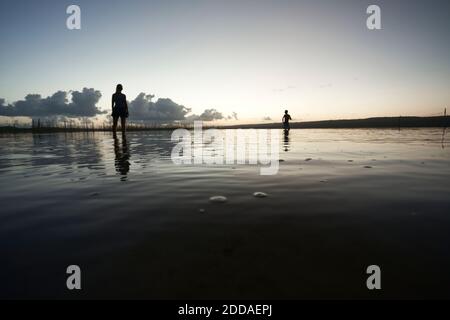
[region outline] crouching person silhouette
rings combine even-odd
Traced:
[[[128,107],[126,97],[122,92],[123,88],[121,84],[117,84],[116,91],[112,96],[112,106],[113,128],[113,133],[116,134],[117,126],[119,117],[121,120],[121,126],[122,134],[125,134],[126,130],[126,119],[129,115],[128,111]]]

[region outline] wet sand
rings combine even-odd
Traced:
[[[0,136],[1,209],[0,218],[0,250],[2,257],[0,268],[0,298],[108,298],[247,299],[436,298],[450,298],[450,197],[450,148],[439,129],[409,129],[402,130],[292,130],[280,147],[280,170],[276,176],[260,176],[258,166],[240,165],[206,166],[175,166],[169,157],[173,146],[169,132],[129,133],[125,142],[120,136],[115,142],[110,133],[86,133]],[[65,286],[67,265],[78,264],[82,270],[82,292],[68,292]],[[382,291],[369,291],[366,287],[366,267],[373,264],[380,265],[382,272]],[[208,198],[216,195],[227,196],[226,203],[211,203]],[[253,197],[254,192],[268,193],[266,198]]]

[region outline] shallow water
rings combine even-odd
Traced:
[[[280,164],[278,175],[260,176],[260,165],[175,165],[170,158],[173,147],[169,131],[132,132],[114,139],[111,133],[16,134],[0,136],[0,199],[2,208],[0,215],[0,297],[79,298],[412,298],[450,297],[450,144],[440,129],[378,130],[292,130],[287,137],[280,131]],[[80,265],[83,276],[83,291],[71,293],[65,289],[67,265]],[[365,269],[372,264],[380,265],[382,272],[382,291],[367,291]],[[226,203],[210,202],[211,196],[225,196]],[[222,153],[220,146],[207,144],[211,152]],[[268,197],[256,198],[254,192],[264,192]]]

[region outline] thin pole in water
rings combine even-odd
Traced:
[[[444,145],[446,132],[447,125],[447,121],[446,108],[444,108],[444,126],[443,131],[441,145],[443,150],[445,147],[445,143]]]

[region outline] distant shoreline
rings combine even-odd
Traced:
[[[450,126],[450,116],[445,116],[423,117],[406,116],[404,117],[378,117],[362,119],[326,120],[318,121],[294,122],[290,124],[291,129],[367,129],[410,128],[444,128]],[[45,126],[37,128],[28,128],[9,126],[4,126],[0,128],[0,133],[36,133],[71,132],[108,132],[112,129],[108,127],[73,127],[69,128],[60,126],[50,127]],[[206,126],[207,128],[228,129],[282,129],[281,123],[267,123],[263,124],[246,124],[222,126]],[[153,126],[149,127],[143,126],[134,126],[132,124],[127,127],[127,131],[144,131],[167,130],[174,130],[179,128],[192,129],[192,126],[181,125],[179,126]]]
[[[448,127],[450,123],[450,117],[448,116],[420,117],[407,116],[403,117],[378,117],[362,119],[353,119],[331,120],[297,122],[290,123],[290,129],[357,129],[380,128],[424,128],[437,127],[439,128]],[[272,129],[281,128],[281,123],[271,123],[267,124],[253,124],[245,125],[227,126],[221,128],[242,128],[247,129],[251,128],[260,129]]]

